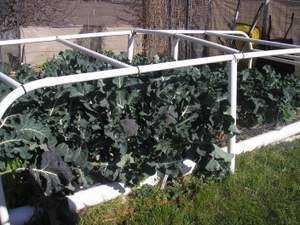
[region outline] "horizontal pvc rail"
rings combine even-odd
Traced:
[[[131,33],[130,29],[125,31],[120,31],[104,32],[92,33],[80,34],[66,35],[54,36],[50,36],[34,38],[19,39],[9,40],[4,40],[0,41],[0,46],[4,46],[22,44],[26,44],[35,43],[46,42],[57,41],[58,37],[60,39],[66,40],[79,39],[89,38],[106,37],[117,36],[130,35]]]
[[[0,73],[0,81],[1,81],[11,88],[15,89],[16,88],[22,85],[21,84],[21,83],[18,82],[12,78],[5,74],[1,72]]]
[[[134,29],[134,32],[145,34],[152,34],[159,35],[170,36],[185,40],[186,40],[203,45],[209,47],[215,48],[223,51],[229,53],[238,53],[239,51],[239,50],[232,48],[219,44],[213,42],[198,38],[182,34],[176,33],[171,34],[170,32],[166,31],[149,30],[145,29]]]
[[[209,31],[205,30],[159,30],[137,29],[133,29],[131,30],[118,31],[104,32],[93,33],[79,34],[67,35],[55,36],[51,36],[35,38],[18,39],[10,40],[4,40],[0,41],[0,46],[4,46],[22,44],[36,43],[45,42],[57,41],[59,39],[67,40],[78,39],[88,38],[105,37],[131,35],[134,30],[140,31],[141,33],[145,33],[146,31],[150,31],[161,32],[167,35],[171,36],[175,34],[203,34],[223,37],[225,38],[238,40],[245,41],[257,42],[266,45],[285,48],[293,48],[298,47],[294,45],[281,43],[277,43],[270,41],[259,40],[250,38],[245,36],[246,33],[241,31],[212,30]],[[232,35],[233,34],[241,35],[245,38]]]
[[[26,44],[35,43],[46,42],[57,41],[58,38],[65,40],[79,39],[90,38],[105,37],[118,36],[131,35],[133,32],[133,30],[125,30],[123,31],[99,32],[95,33],[75,34],[70,35],[50,36],[34,38],[17,39],[9,40],[1,40],[0,42],[0,46],[16,45],[21,44]],[[159,31],[167,32],[171,35],[175,33],[184,34],[205,34],[206,30],[177,30],[179,31],[173,30],[156,30]],[[245,33],[241,31],[228,31],[216,30],[212,30],[212,32],[215,32],[223,34],[237,34],[244,35]]]
[[[201,35],[205,34],[205,36],[207,31],[208,33],[208,30],[156,30],[155,31],[169,32],[167,33],[174,34],[186,34],[193,35],[191,34],[197,35]],[[224,34],[234,34],[243,36],[247,35],[248,36],[245,32],[236,30],[209,30],[210,31],[215,33]]]
[[[281,55],[279,56],[275,57],[269,56],[267,57],[263,57],[263,58],[278,62],[284,63],[296,66],[300,66],[300,62],[292,60],[284,59],[283,57],[289,58],[291,57],[288,57],[292,55]],[[262,50],[256,49],[252,49],[252,51],[259,52],[264,51]]]
[[[277,57],[289,59],[296,60],[300,61],[300,56],[294,55],[281,55]],[[253,48],[252,51],[266,51],[264,50]]]
[[[63,44],[76,50],[78,50],[90,56],[101,60],[119,68],[127,68],[132,67],[132,66],[117,60],[92,50],[79,45],[67,40],[64,40],[60,38],[59,38],[56,40]]]
[[[297,48],[289,49],[285,49],[269,50],[257,52],[253,52],[239,53],[233,55],[238,59],[245,59],[256,58],[270,56],[277,56],[289,54],[299,54],[300,52],[300,46]]]
[[[297,60],[300,61],[300,56],[294,55],[281,55],[280,57],[284,58]]]
[[[263,45],[271,46],[281,48],[300,48],[300,46],[296,45],[283,43],[270,41],[258,39],[248,38],[237,36],[232,35],[228,34],[224,34],[218,33],[214,31],[206,31],[205,34],[210,35],[218,36],[221,37],[233,40],[237,40],[246,42],[250,42],[257,43]]]
[[[300,61],[300,56],[294,55],[281,55],[279,56],[275,57],[277,58],[273,57],[269,57],[269,58],[274,60],[275,62],[276,60],[276,59],[280,58],[281,59],[289,59],[289,63],[290,62],[296,65],[300,65],[298,64]],[[257,49],[252,49],[252,51],[256,51],[256,52],[260,51],[264,51],[265,50]],[[288,63],[287,61],[286,63]]]
[[[102,32],[94,33],[78,34],[70,35],[52,36],[36,38],[32,38],[12,40],[8,40],[0,41],[0,46],[20,44],[36,43],[45,42],[58,41],[58,39],[63,40],[78,39],[87,38],[104,37],[117,36],[128,35],[128,58],[131,63],[133,56],[133,52],[134,40],[135,32],[132,30],[126,30],[124,31]],[[203,34],[207,31],[203,30],[177,30],[179,31],[171,30],[157,30],[158,32],[162,32],[170,36],[176,34]],[[225,34],[235,34],[244,36],[248,37],[247,34],[241,31],[218,31],[216,30],[213,32],[217,32]],[[179,39],[175,42],[177,43],[174,47],[173,55],[175,60],[178,60],[178,43]],[[252,64],[252,62],[250,59],[249,66],[250,68]],[[190,41],[195,41],[195,38],[191,37],[193,40]],[[143,29],[143,31],[151,31],[149,30]],[[210,42],[211,45],[216,43]],[[228,51],[227,50],[226,46],[222,46]],[[215,44],[220,47],[221,45]],[[185,39],[187,37],[181,37]]]

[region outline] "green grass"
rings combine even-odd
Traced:
[[[164,191],[154,188],[146,187],[136,191],[125,201],[121,198],[87,210],[81,213],[81,225],[151,225],[248,225],[300,225],[300,141],[281,144],[274,146],[263,148],[254,152],[241,155],[237,157],[237,172],[222,181],[210,180],[203,181],[201,178],[187,177],[174,183]]]

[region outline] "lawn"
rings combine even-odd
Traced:
[[[241,155],[237,157],[237,172],[222,181],[212,180],[204,180],[200,178],[190,177],[186,177],[171,184],[163,191],[156,187],[145,187],[139,190],[134,191],[127,199],[119,198],[96,207],[88,209],[80,214],[81,220],[80,225],[142,225],[246,225],[300,225],[300,140],[259,149],[253,152]]]

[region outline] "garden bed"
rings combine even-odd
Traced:
[[[146,178],[155,174],[159,177],[166,175],[172,178],[183,176],[184,172],[182,165],[184,159],[193,160],[197,165],[193,174],[207,177],[224,178],[229,172],[228,164],[233,156],[224,152],[217,144],[224,142],[229,135],[237,134],[238,130],[233,124],[233,118],[229,115],[227,68],[225,64],[203,66],[149,73],[128,77],[122,77],[37,90],[19,99],[9,110],[1,125],[1,169],[4,175],[7,194],[7,201],[10,208],[23,206],[28,204],[42,208],[41,218],[44,224],[54,215],[59,219],[68,213],[61,215],[61,211],[57,204],[65,206],[69,204],[65,196],[100,183],[119,182],[130,187],[137,185]],[[275,124],[290,122],[296,119],[300,96],[299,76],[291,75],[281,75],[267,65],[262,71],[246,69],[240,72],[238,78],[239,95],[238,124],[244,127],[251,127],[258,124],[265,129],[270,123]],[[44,64],[37,70],[28,65],[23,66],[15,72],[16,79],[22,83],[42,78],[112,69],[111,65],[82,55],[77,52],[67,51],[62,53],[56,58]],[[158,57],[152,62],[142,56],[136,56],[132,65],[139,65],[169,61],[169,57]],[[107,52],[105,53],[127,63],[125,55],[115,56]],[[0,93],[4,95],[8,90],[1,86]],[[250,136],[250,128],[240,129]]]

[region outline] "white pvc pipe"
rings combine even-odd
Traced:
[[[69,208],[73,211],[77,212],[84,209],[88,207],[94,206],[103,202],[111,200],[123,194],[124,195],[128,195],[132,190],[131,188],[127,187],[122,183],[117,182],[113,182],[108,184],[102,185],[97,185],[92,187],[85,190],[82,190],[77,192],[72,195],[67,196],[69,205]]]
[[[134,55],[134,51],[135,39],[136,34],[133,32],[129,35],[128,36],[128,59],[131,64],[133,59]]]
[[[236,143],[236,149],[235,151],[236,155],[242,154],[248,152],[250,152],[254,150],[268,145],[273,144],[279,143],[287,141],[294,140],[295,139],[290,137],[295,137],[298,139],[300,138],[299,133],[300,135],[300,121],[293,123],[289,125],[287,125],[277,130],[273,130],[242,141]],[[228,152],[228,147],[223,147],[222,150],[226,152]]]
[[[208,30],[155,30],[156,31],[167,32],[171,34],[188,34],[201,35],[206,34],[206,33]],[[235,34],[245,36],[246,33],[242,31],[232,30],[209,30],[209,31],[216,33],[225,34]]]
[[[282,48],[300,48],[300,46],[296,45],[283,43],[271,41],[264,40],[258,39],[248,38],[236,36],[228,34],[223,34],[212,31],[206,31],[205,34],[210,35],[218,36],[223,37],[228,39],[244,41],[245,42],[251,42],[258,43],[258,44],[270,46]]]
[[[279,142],[289,137],[296,135],[300,133],[300,121],[291,124],[283,127],[280,129],[271,131],[257,136],[237,143],[236,150],[236,154],[239,154],[251,151],[257,148],[258,148],[271,144],[275,142]]]
[[[144,29],[134,29],[134,31],[138,33],[149,34],[163,35],[167,36],[171,36],[176,37],[184,40],[188,40],[205,46],[215,48],[223,51],[229,53],[235,53],[239,52],[238,50],[212,42],[202,39],[191,36],[189,36],[182,34],[174,33],[171,35],[171,33],[167,31],[148,30]]]
[[[22,87],[18,87],[4,97],[0,103],[0,121],[1,121],[6,111],[15,101],[16,100],[25,94],[24,89]],[[0,215],[1,217],[1,213]]]
[[[19,39],[9,40],[4,40],[0,41],[0,46],[4,46],[21,44],[38,43],[42,42],[46,42],[57,41],[58,37],[60,39],[66,40],[77,39],[89,38],[104,37],[117,36],[130,35],[132,31],[128,30],[126,31],[121,31],[101,32],[96,33],[76,34],[71,35],[51,36],[34,38]]]
[[[234,120],[234,126],[236,126],[237,114],[237,69],[238,63],[236,59],[232,59],[229,68],[229,96],[230,110],[230,114]],[[234,155],[233,159],[231,161],[231,166],[230,164],[231,172],[234,173],[235,171],[235,163],[236,135],[234,134],[232,134],[229,141],[228,152]]]
[[[284,59],[287,58],[291,59],[295,58],[291,55],[279,55],[281,56],[274,57],[270,56],[264,57],[263,58],[278,62],[284,63],[297,66],[300,66],[300,62],[292,60]],[[252,49],[252,51],[258,52],[262,52],[263,50],[256,49]]]
[[[0,178],[0,219],[1,225],[10,225],[10,220],[9,215],[6,204],[5,196],[3,188],[2,177],[1,175]]]
[[[296,66],[300,66],[300,62],[295,61],[281,58],[277,57],[267,56],[269,57],[264,57],[262,58],[268,59],[273,61],[287,64]]]
[[[172,51],[171,54],[173,59],[177,61],[178,59],[179,47],[179,43],[180,39],[176,38],[172,38],[171,44],[172,42],[171,51]]]
[[[59,38],[65,40],[79,39],[88,38],[104,37],[117,36],[121,36],[133,34],[131,30],[126,30],[122,31],[118,31],[102,32],[94,33],[76,34],[68,35],[54,36],[50,36],[34,38],[19,39],[9,40],[4,40],[0,41],[0,46],[4,46],[21,44],[38,43],[43,42],[47,42],[56,41],[58,37]],[[206,30],[156,30],[158,31],[167,32],[170,34],[181,34],[179,33],[186,34],[205,34]],[[213,30],[210,32],[215,32],[223,34],[237,34],[244,35],[245,33],[241,31],[231,31],[217,30]]]
[[[90,56],[99,59],[119,68],[127,68],[132,67],[132,66],[107,56],[79,45],[67,40],[64,40],[59,38],[56,40],[67,46],[85,53]]]
[[[12,78],[5,74],[1,72],[0,73],[0,81],[1,81],[10,87],[14,89],[22,85],[21,84],[21,83],[18,82]]]
[[[294,55],[282,55],[279,57],[290,59],[296,60],[300,61],[300,56]]]
[[[273,50],[269,50],[258,52],[252,52],[240,53],[234,54],[237,59],[243,59],[256,58],[270,56],[276,56],[290,54],[295,54],[300,53],[300,46],[299,48],[285,49]]]

